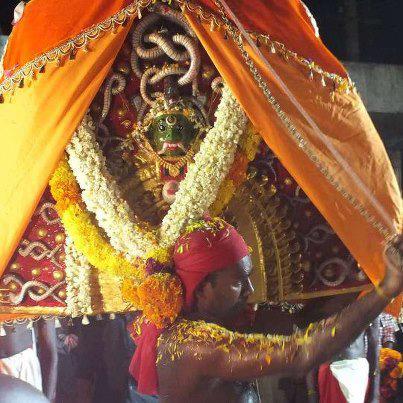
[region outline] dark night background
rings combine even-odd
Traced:
[[[317,20],[322,40],[337,57],[343,60],[351,60],[382,63],[403,64],[403,35],[402,30],[403,0],[304,0]],[[0,0],[0,21],[3,34],[8,34],[10,30],[10,23],[12,19],[13,9],[20,0]],[[358,39],[359,46],[354,48],[354,43]]]
[[[322,40],[337,57],[342,60],[350,60],[348,49],[349,28],[356,29],[358,33],[359,48],[359,55],[357,61],[382,63],[403,64],[403,37],[402,28],[403,0],[304,0],[317,20]]]

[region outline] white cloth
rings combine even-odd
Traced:
[[[9,375],[13,377],[17,378],[30,384],[42,392],[42,380],[40,364],[39,360],[36,354],[32,348],[27,348],[27,349],[19,353],[12,356],[6,358],[0,359],[0,373],[5,375]]]
[[[369,362],[364,358],[353,359],[336,361],[330,364],[330,370],[339,383],[342,392],[345,398],[348,403],[364,403],[366,393],[368,384],[369,374]]]

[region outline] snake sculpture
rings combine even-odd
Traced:
[[[163,96],[162,92],[151,90],[167,77],[176,76],[175,80],[180,87],[191,86],[191,95],[184,97],[190,100],[200,111],[208,123],[208,117],[204,107],[206,97],[201,96],[198,90],[198,77],[201,67],[201,56],[196,36],[189,24],[181,13],[163,5],[157,3],[150,13],[142,17],[136,26],[132,29],[131,40],[130,67],[133,73],[140,81],[139,95],[134,96],[131,100],[131,104],[136,111],[137,122],[141,123],[149,108],[153,106],[157,98]],[[99,140],[102,148],[111,141],[119,140],[111,135],[104,122],[109,113],[111,107],[112,97],[124,91],[127,84],[127,77],[119,73],[113,73],[104,84],[103,103],[98,124],[100,131]],[[220,86],[214,86],[213,91],[218,92]]]
[[[131,67],[134,73],[140,80],[140,93],[143,100],[149,106],[153,105],[157,97],[161,96],[160,91],[149,94],[148,87],[159,83],[167,76],[179,76],[177,82],[179,86],[192,85],[192,100],[202,106],[197,100],[198,90],[197,77],[200,71],[201,61],[200,51],[197,42],[196,36],[181,13],[161,5],[156,5],[153,11],[142,19],[133,30],[132,37],[132,49],[130,59]],[[154,65],[142,71],[141,66],[141,61],[156,62],[162,57],[167,58],[173,62],[160,67]],[[138,112],[138,122],[142,119],[147,108],[136,101],[136,108]],[[176,32],[170,34],[168,28],[163,27],[165,21],[178,26]],[[186,67],[183,62],[189,63]]]

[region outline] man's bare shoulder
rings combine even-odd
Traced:
[[[158,361],[179,361],[191,359],[196,359],[196,356],[207,347],[211,338],[210,337],[206,337],[205,330],[206,323],[201,321],[192,321],[184,319],[179,319],[161,335],[158,341]]]
[[[222,348],[233,340],[232,332],[220,326],[202,321],[195,321],[184,319],[179,319],[160,336],[158,343],[158,362],[163,361],[164,363],[171,362],[189,362],[189,360],[193,362],[200,361],[213,354],[214,350],[219,346]]]
[[[233,347],[237,348],[259,344],[266,344],[268,339],[265,336],[256,334],[244,334],[231,331],[218,325],[201,321],[195,321],[184,319],[178,320],[160,336],[158,344],[158,360],[168,361],[187,360],[195,361],[204,359],[215,356],[217,351],[226,353]]]

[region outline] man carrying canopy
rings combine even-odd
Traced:
[[[387,253],[387,270],[384,278],[377,288],[336,315],[318,324],[308,326],[305,332],[298,332],[288,337],[264,335],[264,329],[247,329],[248,332],[256,330],[261,334],[238,333],[232,330],[235,319],[245,309],[247,301],[253,290],[249,277],[252,270],[248,247],[237,231],[222,219],[205,219],[191,225],[176,243],[174,253],[175,272],[183,284],[185,301],[181,316],[168,326],[162,324],[156,325],[144,316],[139,322],[139,334],[136,338],[137,349],[129,370],[138,382],[140,393],[158,394],[162,402],[246,401],[258,401],[258,397],[249,382],[259,377],[276,374],[297,375],[304,374],[345,347],[363,331],[380,313],[390,301],[400,293],[403,287],[403,275],[401,257],[403,246],[401,237]]]

